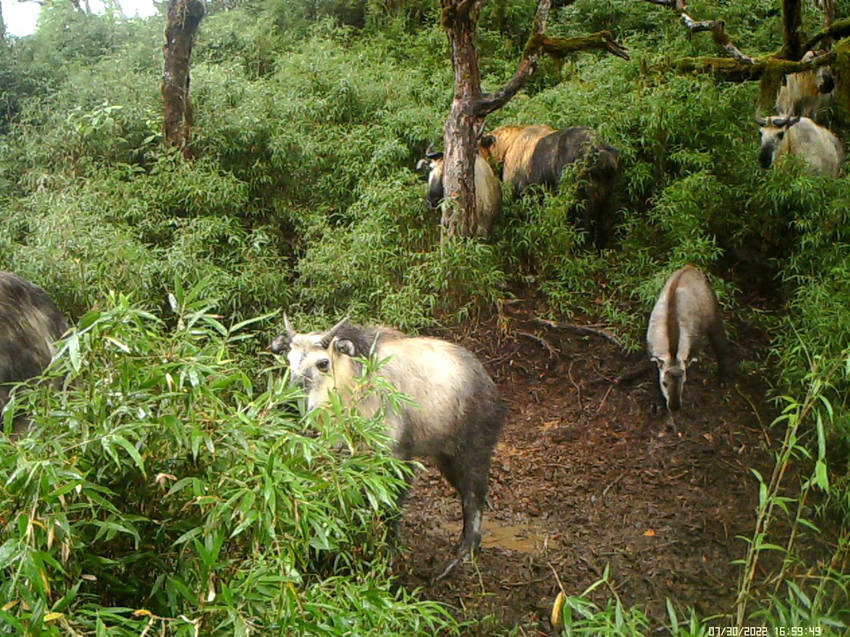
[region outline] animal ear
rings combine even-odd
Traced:
[[[651,363],[655,363],[659,369],[663,366],[663,362],[662,359],[656,356],[652,356],[651,355],[650,360]]]
[[[284,323],[286,332],[290,339],[296,335],[296,331],[293,329],[286,313],[284,311],[283,315]]]
[[[481,147],[486,149],[493,145],[496,141],[496,138],[492,135],[486,135],[481,137],[479,141]]]
[[[789,117],[786,121],[784,125],[785,128],[789,128],[794,125],[798,123],[800,121],[800,117],[798,116],[792,116],[794,117]]]
[[[416,165],[416,171],[421,171],[426,169],[429,170],[431,169],[432,163],[430,159],[420,159]]]
[[[336,339],[333,344],[335,350],[339,352],[347,355],[350,357],[355,357],[356,351],[354,345],[352,341],[348,339]]]
[[[281,354],[285,352],[289,348],[291,341],[291,337],[287,334],[281,334],[275,338],[272,342],[270,347],[270,351],[275,354]]]

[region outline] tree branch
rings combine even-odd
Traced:
[[[850,18],[844,18],[834,22],[828,27],[811,38],[803,47],[805,51],[812,50],[820,42],[825,39],[829,39],[838,40],[850,36]]]
[[[703,31],[707,31],[711,32],[712,40],[727,51],[738,61],[745,64],[753,64],[753,58],[745,54],[732,43],[731,39],[725,31],[725,22],[721,20],[703,21],[697,21],[692,18],[682,10],[681,14],[682,22],[689,31],[693,33]]]
[[[551,6],[551,0],[540,0],[534,20],[529,38],[516,71],[509,81],[501,88],[493,93],[480,95],[473,106],[473,112],[476,118],[482,119],[508,102],[526,83],[536,69],[537,61],[542,50],[544,35]]]
[[[545,16],[540,20],[541,14],[539,10],[534,25],[534,29],[525,48],[522,59],[513,77],[498,91],[481,95],[475,105],[475,116],[482,118],[500,108],[512,98],[526,83],[535,70],[540,54],[544,53],[559,60],[574,52],[596,49],[603,49],[626,60],[630,59],[626,48],[618,44],[609,30],[570,38],[550,38],[543,33],[545,29]],[[545,0],[545,4],[549,5],[549,0]],[[548,6],[544,11],[548,15]]]
[[[772,56],[766,56],[755,59],[748,63],[729,58],[691,57],[682,58],[674,63],[674,68],[681,73],[702,73],[709,72],[723,77],[728,80],[735,81],[743,81],[759,79],[767,73],[774,73],[782,75],[812,70],[822,66],[834,63],[836,55],[833,51],[808,62],[801,62],[779,59]]]

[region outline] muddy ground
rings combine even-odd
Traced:
[[[482,549],[476,564],[461,564],[447,581],[429,587],[429,580],[448,559],[462,525],[459,499],[432,464],[417,474],[402,520],[402,542],[407,548],[398,565],[401,582],[409,588],[424,586],[424,597],[446,603],[460,618],[489,618],[484,627],[467,629],[467,634],[545,635],[550,629],[548,618],[560,581],[568,595],[579,595],[610,567],[610,580],[625,606],[640,605],[657,626],[666,623],[665,598],[696,608],[701,616],[730,611],[740,571],[729,562],[742,557],[746,546],[738,536],[751,536],[758,491],[749,467],[765,472],[772,466],[764,445],[766,436],[749,401],[763,406],[764,386],[753,376],[738,371],[737,388],[718,389],[712,352],[706,347],[698,364],[689,370],[683,410],[675,421],[680,434],[671,431],[664,412],[654,411],[655,389],[643,378],[627,386],[615,385],[614,379],[636,366],[613,344],[597,336],[581,336],[536,321],[540,311],[532,301],[519,300],[505,306],[503,315],[458,340],[481,357],[504,393],[509,411],[506,427],[494,455],[489,494],[491,509],[485,513]],[[739,359],[754,355],[737,345]],[[604,586],[593,594],[601,602]]]

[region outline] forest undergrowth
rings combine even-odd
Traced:
[[[281,366],[266,351],[286,312],[303,328],[324,329],[343,316],[411,331],[473,328],[524,289],[540,300],[547,320],[592,322],[615,334],[635,356],[641,350],[649,311],[669,273],[689,262],[708,272],[735,342],[746,345],[738,366],[770,387],[755,409],[770,414],[775,470],[751,475],[759,491],[754,533],[742,551],[736,604],[723,617],[703,617],[671,600],[665,625],[651,625],[641,606],[623,606],[606,573],[583,595],[566,594],[561,610],[564,634],[639,634],[712,635],[717,626],[758,627],[771,636],[847,633],[850,423],[850,181],[811,173],[792,156],[766,171],[758,166],[757,84],[673,72],[673,59],[717,53],[711,38],[688,34],[671,11],[647,2],[580,0],[553,9],[548,30],[556,36],[610,29],[630,51],[630,62],[600,53],[581,53],[559,66],[545,60],[524,91],[487,119],[488,130],[507,123],[590,126],[619,153],[620,170],[611,209],[614,237],[608,248],[596,251],[568,212],[580,204],[579,189],[567,179],[557,193],[516,198],[506,188],[505,209],[488,240],[442,240],[438,217],[424,206],[425,181],[413,168],[428,146],[439,146],[452,95],[452,71],[437,4],[426,0],[381,3],[370,0],[237,0],[209,3],[192,52],[193,160],[163,146],[160,95],[163,17],[141,20],[79,12],[70,4],[46,3],[35,35],[0,40],[0,266],[44,287],[74,326],[44,378],[21,387],[3,416],[7,435],[17,413],[32,423],[24,438],[0,437],[0,634],[452,634],[475,622],[394,583],[385,521],[408,472],[388,451],[380,422],[345,415],[340,403],[303,417]],[[512,75],[523,49],[535,7],[519,0],[492,0],[484,5],[478,33],[483,85],[498,88]],[[750,3],[696,2],[688,8],[698,16],[723,19],[742,50],[769,52],[781,44],[780,2],[756,0]],[[818,31],[821,13],[807,3],[802,14],[807,32]],[[846,141],[849,123],[836,116],[832,128]],[[850,3],[836,2],[838,17],[850,17]],[[503,634],[526,634],[524,626],[500,627]],[[746,342],[755,332],[765,336],[757,348]],[[590,601],[605,589],[607,602]]]

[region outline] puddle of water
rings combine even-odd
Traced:
[[[482,530],[482,548],[497,547],[523,553],[537,553],[545,546],[550,546],[554,544],[549,532],[545,530],[528,523],[518,524],[503,524],[496,520],[485,520]],[[461,534],[462,524],[455,522],[446,522],[444,526],[454,534]]]

